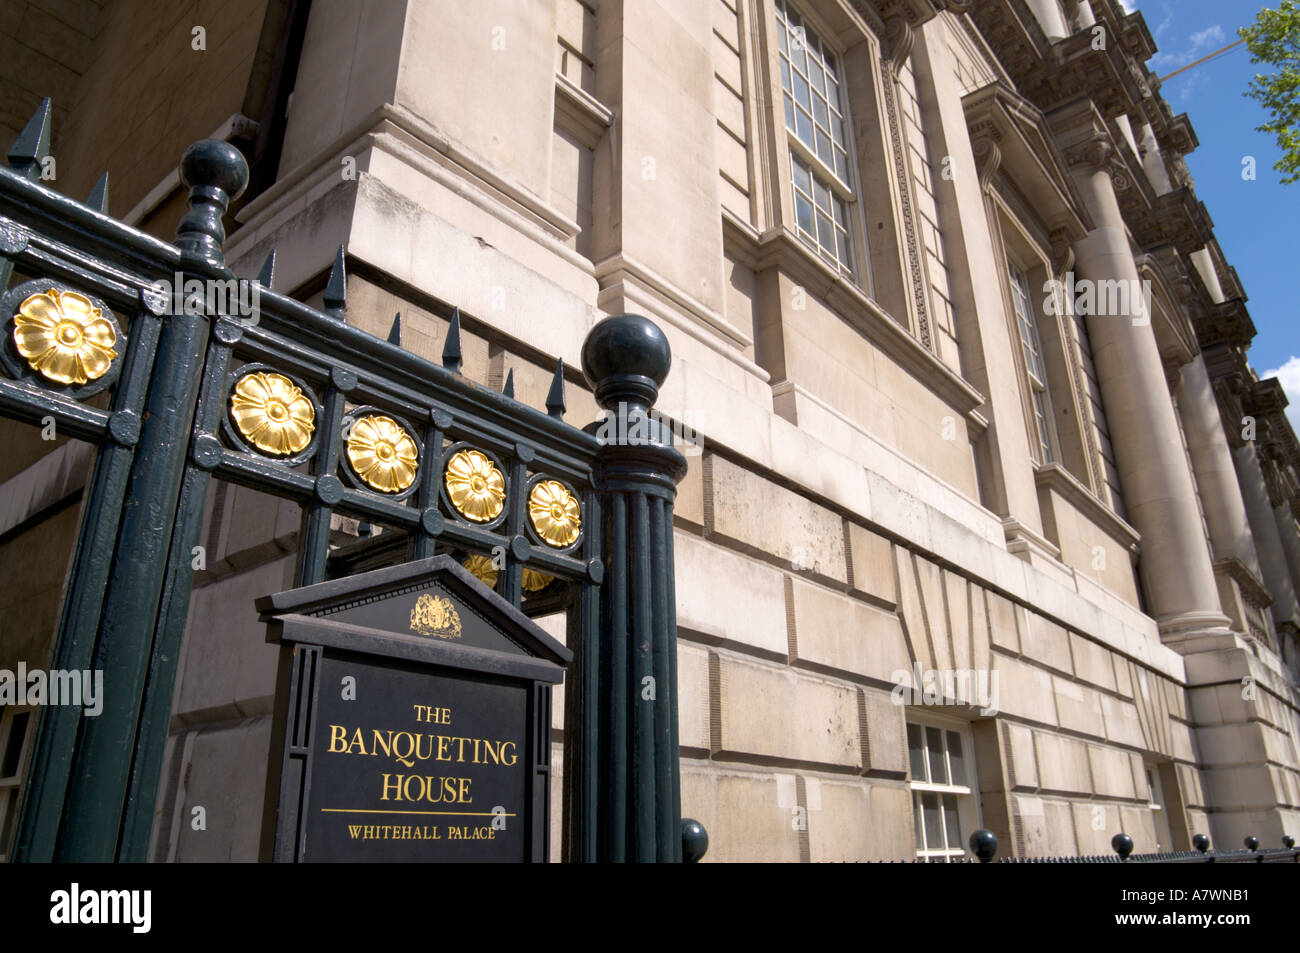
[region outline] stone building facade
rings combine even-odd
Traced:
[[[1156,50],[1144,19],[1113,0],[252,0],[172,3],[164,16],[146,0],[31,0],[5,6],[0,39],[15,90],[1,115],[11,139],[40,96],[56,92],[58,188],[79,197],[108,169],[112,215],[169,239],[185,202],[174,164],[188,142],[207,135],[233,140],[250,159],[254,181],[230,221],[226,261],[250,277],[274,248],[278,288],[318,302],[337,247],[346,247],[348,321],[383,337],[400,311],[404,346],[436,359],[459,306],[467,376],[541,407],[557,357],[576,369],[584,333],[607,313],[642,312],[667,332],[675,360],[657,406],[690,439],[675,511],[682,808],[710,831],[709,860],[811,861],[956,857],[974,828],[989,827],[1015,856],[1103,853],[1122,829],[1141,851],[1184,849],[1200,831],[1226,847],[1300,831],[1300,454],[1279,384],[1252,371],[1247,299],[1182,161],[1198,142],[1186,115],[1174,115],[1145,63]],[[152,854],[160,861],[256,858],[276,667],[252,600],[291,585],[301,516],[296,504],[215,483],[175,698]],[[0,569],[7,579],[0,667],[45,664],[90,453],[5,422],[8,452],[0,466]],[[333,573],[404,559],[401,535],[336,517]],[[16,747],[14,774],[0,783],[9,817],[21,791],[25,721],[9,709],[0,741]],[[595,420],[596,403],[571,369],[568,420]],[[555,705],[555,805],[562,782],[563,704]],[[206,807],[206,831],[188,824],[192,805]],[[563,639],[563,613],[541,619]]]

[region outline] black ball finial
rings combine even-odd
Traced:
[[[994,859],[998,848],[998,840],[992,832],[986,829],[978,829],[972,833],[969,839],[969,849],[974,853],[981,863],[989,863]]]
[[[693,819],[684,818],[682,822],[682,833],[683,863],[697,863],[707,852],[709,839],[703,824]]]
[[[671,366],[671,350],[667,339],[661,329],[647,317],[634,314],[621,314],[602,319],[588,334],[581,350],[582,368],[600,406],[617,413],[621,402],[631,408],[648,409],[654,402]]]
[[[1283,845],[1288,849],[1294,848],[1295,840],[1293,836],[1286,834],[1288,835],[1283,835],[1282,840]]]
[[[1258,849],[1259,841],[1257,837],[1253,836],[1247,836],[1244,840],[1244,844],[1247,849],[1251,851],[1254,851]]]
[[[249,182],[249,169],[243,154],[230,143],[215,139],[205,139],[192,144],[182,156],[178,172],[181,183],[189,189],[189,210],[177,228],[177,246],[206,260],[218,264],[222,264],[225,233],[221,218],[231,201],[241,195]]]
[[[1112,849],[1123,859],[1127,859],[1132,852],[1134,844],[1131,836],[1124,833],[1118,833],[1112,838],[1111,843]]]
[[[1208,836],[1198,833],[1192,839],[1193,846],[1202,853],[1206,853],[1210,847],[1210,840]]]

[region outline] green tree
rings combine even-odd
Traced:
[[[1259,101],[1270,114],[1269,121],[1258,127],[1258,131],[1274,133],[1284,156],[1273,166],[1281,174],[1284,185],[1300,181],[1300,13],[1295,0],[1281,0],[1277,9],[1264,8],[1260,10],[1254,23],[1237,31],[1250,50],[1252,63],[1267,63],[1277,69],[1269,74],[1256,74],[1245,94]]]

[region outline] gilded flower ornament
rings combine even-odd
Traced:
[[[310,443],[315,428],[315,410],[312,402],[297,385],[283,375],[267,372],[252,372],[240,377],[232,391],[230,407],[231,415],[241,435],[258,449],[272,455],[287,456],[299,453]]]
[[[499,572],[492,558],[483,554],[472,554],[461,564],[486,586],[495,589]]]
[[[363,482],[377,491],[392,493],[402,492],[413,484],[418,466],[418,449],[413,439],[401,425],[391,418],[383,415],[367,415],[356,420],[347,439],[346,446],[348,459],[353,469]]]
[[[117,356],[114,346],[117,342],[117,333],[113,325],[87,297],[78,293],[50,288],[47,292],[31,295],[20,304],[14,316],[13,338],[18,351],[32,369],[52,381],[64,384],[85,384],[106,374]]]
[[[476,522],[488,522],[496,518],[502,511],[505,497],[505,479],[501,472],[488,456],[477,450],[461,450],[452,455],[446,466],[445,481],[448,496],[454,508],[465,517]]]
[[[581,529],[580,506],[574,494],[560,482],[553,480],[537,482],[529,494],[529,515],[535,529],[543,541],[552,547],[561,548],[570,545],[578,538]]]
[[[525,591],[534,592],[544,589],[552,582],[554,577],[532,569],[524,568],[522,572],[522,577],[521,581],[522,587]]]

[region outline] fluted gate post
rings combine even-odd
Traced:
[[[575,859],[586,861],[680,862],[683,857],[679,773],[676,641],[672,517],[676,486],[687,470],[685,458],[674,446],[671,431],[649,412],[671,365],[671,351],[662,330],[640,315],[617,315],[597,323],[584,342],[581,365],[606,416],[587,428],[603,443],[596,460],[590,525],[599,536],[600,568],[594,585],[585,586],[577,664],[580,693],[576,755],[569,763],[577,770]]]

